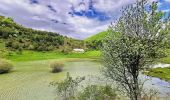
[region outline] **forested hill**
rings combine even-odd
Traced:
[[[11,50],[18,50],[22,49],[27,50],[46,51],[53,50],[64,50],[68,49],[77,48],[82,46],[83,41],[78,40],[66,37],[56,33],[43,31],[35,30],[30,28],[26,28],[21,25],[20,25],[13,21],[13,19],[4,17],[5,16],[0,16],[0,40],[3,40],[5,43],[6,48],[10,49]],[[65,48],[62,47],[64,46]]]

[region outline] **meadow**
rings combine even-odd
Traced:
[[[10,55],[7,54],[4,58],[6,58],[13,61],[17,62],[18,61],[27,61],[42,60],[54,59],[65,58],[99,58],[101,54],[101,52],[99,51],[88,51],[84,53],[70,53],[66,54],[56,51],[41,52],[33,51],[23,51],[22,54],[18,54],[15,52],[14,52]]]

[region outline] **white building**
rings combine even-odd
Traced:
[[[84,53],[86,51],[84,49],[80,49],[76,48],[77,49],[73,49],[73,52],[80,53]]]

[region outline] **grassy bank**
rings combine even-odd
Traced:
[[[42,60],[52,59],[65,58],[99,58],[101,56],[101,52],[96,50],[92,51],[88,51],[84,53],[72,53],[66,54],[56,51],[39,52],[35,51],[23,51],[22,54],[12,53],[13,54],[9,56],[7,53],[5,57],[6,58],[13,61],[27,61]],[[166,57],[159,59],[156,61],[158,62],[170,64],[170,49],[167,49],[166,52]],[[2,47],[2,44],[1,45]]]
[[[163,80],[170,82],[170,67],[165,67],[167,68],[155,68],[148,70],[149,71],[144,74],[146,74],[153,77],[157,77]]]
[[[170,64],[170,49],[168,49],[164,51],[166,52],[166,57],[164,57],[158,60],[158,62],[169,64]]]
[[[14,53],[11,55],[4,56],[6,57],[4,58],[14,61],[26,61],[41,60],[53,59],[66,58],[99,58],[101,54],[100,51],[88,51],[84,53],[74,53],[64,54],[60,52],[55,51],[45,52],[28,51],[23,51],[23,53],[21,54]]]

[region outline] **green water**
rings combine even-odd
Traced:
[[[70,71],[71,76],[75,77],[78,76],[86,76],[86,81],[84,82],[89,82],[88,77],[95,76],[96,76],[100,77],[101,73],[100,71],[101,65],[100,63],[90,59],[67,59],[65,62],[65,66],[63,72],[54,74],[49,72],[49,63],[55,60],[46,60],[38,61],[15,63],[15,68],[12,73],[4,74],[0,75],[0,100],[54,100],[56,97],[54,92],[54,88],[49,86],[49,83],[53,81],[60,81],[66,77],[66,73]],[[145,87],[154,88],[158,90],[161,94],[165,94],[170,92],[170,83],[164,81],[157,78],[151,78],[151,80],[147,82],[146,81]],[[99,83],[99,81],[94,79],[94,83]],[[146,76],[141,74],[140,76],[141,78],[146,77]]]
[[[54,100],[55,96],[55,94],[53,89],[54,88],[49,86],[49,83],[53,81],[59,81],[65,78],[66,73],[69,72],[70,72],[71,76],[75,77],[76,76],[82,76],[95,75],[99,74],[99,72],[100,64],[96,62],[90,60],[82,59],[83,60],[79,60],[67,61],[65,64],[64,71],[60,73],[54,74],[49,72],[49,66],[48,68],[49,63],[53,60],[38,61],[28,62],[17,63],[15,64],[15,68],[13,72],[6,74],[0,75],[0,100]]]

